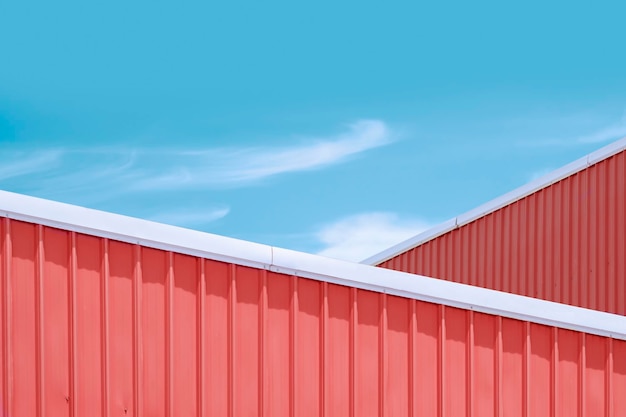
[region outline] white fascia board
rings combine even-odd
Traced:
[[[560,168],[553,171],[533,181],[488,202],[465,213],[436,226],[370,257],[365,259],[360,263],[371,265],[377,265],[450,231],[472,222],[484,216],[534,193],[616,154],[626,149],[626,138],[623,138]]]
[[[533,298],[427,277],[355,263],[351,263],[283,249],[274,248],[274,263],[270,269],[276,272],[302,277],[413,299],[525,321],[609,337],[626,340],[626,317],[622,316]]]
[[[0,216],[44,225],[130,243],[233,263],[263,268],[272,264],[272,252],[269,246],[254,243],[149,221],[57,202],[21,195],[0,190]]]
[[[587,155],[587,162],[588,166],[590,166],[605,159],[626,149],[626,137],[625,137],[602,148]]]
[[[313,255],[244,241],[162,224],[6,192],[0,191],[0,216],[165,250],[322,281],[469,310],[626,340],[626,317],[467,285]]]
[[[584,169],[587,167],[587,158],[586,156],[577,160],[551,172],[535,180],[490,201],[457,217],[457,226],[459,227],[485,216],[486,215],[547,187]]]

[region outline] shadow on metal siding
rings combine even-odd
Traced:
[[[3,417],[62,416],[394,416],[398,415],[485,416],[537,416],[570,415],[617,416],[626,414],[626,342],[398,297],[116,242],[11,220],[3,219],[1,228],[0,345],[0,404]]]
[[[496,211],[460,227],[382,263],[382,267],[444,279],[622,315],[626,315],[626,254],[626,152],[622,152]]]

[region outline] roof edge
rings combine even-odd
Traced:
[[[476,220],[513,203],[536,192],[608,158],[626,149],[626,137],[625,137],[547,174],[458,216],[437,225],[415,236],[410,238],[365,259],[361,263],[369,265],[377,265],[446,233]]]
[[[612,314],[442,280],[309,254],[279,248],[114,214],[7,192],[0,191],[0,217],[36,223],[62,229],[190,255],[322,281],[469,310],[609,337],[626,340],[626,316]]]

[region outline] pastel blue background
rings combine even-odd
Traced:
[[[463,212],[626,135],[626,61],[623,17],[626,11],[620,3],[544,2],[265,2],[125,1],[85,2],[72,1],[36,2],[26,0],[0,2],[0,188],[269,244],[349,259],[361,259],[433,225]]]

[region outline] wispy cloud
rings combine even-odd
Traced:
[[[578,143],[598,143],[605,142],[618,139],[622,137],[626,136],[626,114],[620,122],[610,126],[601,129],[596,131],[589,134],[583,135],[577,138]]]
[[[594,129],[590,129],[585,132],[567,137],[553,137],[544,139],[524,141],[519,144],[524,146],[539,147],[568,146],[576,146],[590,144],[603,143],[620,139],[626,136],[626,111],[621,119],[614,123],[601,127],[597,127]]]
[[[205,208],[185,209],[163,212],[158,213],[149,217],[150,220],[163,223],[184,227],[200,226],[217,220],[226,216],[231,210],[227,207],[223,207],[219,208]]]
[[[283,145],[225,147],[215,146],[193,147],[183,141],[179,144],[174,141],[167,148],[145,146],[132,148],[124,145],[68,147],[63,149],[25,149],[13,144],[11,149],[3,148],[0,154],[0,188],[70,203],[109,210],[123,202],[124,213],[185,227],[199,227],[228,215],[230,209],[220,201],[225,196],[211,191],[251,186],[275,177],[302,171],[310,171],[346,162],[372,149],[386,145],[394,139],[394,132],[381,120],[360,120],[346,126],[342,132],[320,137],[299,136]]]
[[[403,219],[394,213],[382,212],[371,212],[358,214],[344,218],[323,227],[316,233],[316,238],[326,247],[317,254],[329,257],[351,261],[360,261],[428,229],[432,225],[427,222],[415,219]]]
[[[129,148],[119,145],[108,148],[90,147],[18,152],[14,155],[6,152],[0,156],[0,186],[53,198],[63,198],[67,195],[78,195],[91,201],[102,201],[116,194],[161,191],[199,190],[248,186],[275,176],[302,171],[310,171],[345,162],[364,152],[390,143],[393,138],[392,132],[384,122],[379,120],[360,120],[347,126],[345,132],[316,138],[299,138],[296,144],[280,146],[256,146],[192,148],[184,145],[165,148]],[[3,181],[21,175],[18,187]]]
[[[58,166],[63,152],[59,150],[44,150],[46,151],[24,152],[5,152],[0,162],[0,181],[45,171]]]
[[[276,147],[223,148],[192,151],[186,151],[169,154],[172,164],[155,175],[151,175],[135,183],[137,189],[155,189],[188,187],[235,186],[244,185],[284,173],[311,170],[342,162],[359,153],[388,144],[391,140],[391,132],[384,122],[377,120],[361,120],[349,126],[348,132],[319,139],[304,140],[296,146]]]

